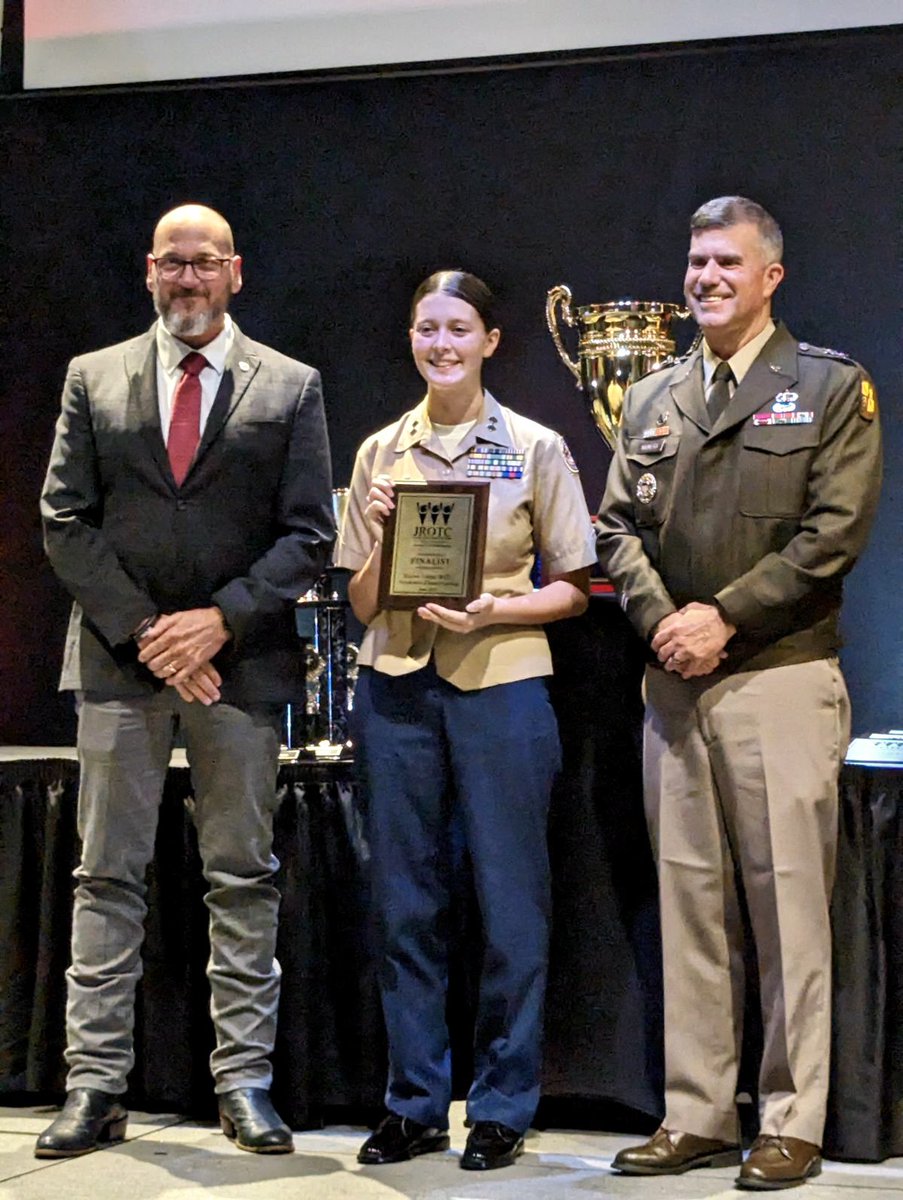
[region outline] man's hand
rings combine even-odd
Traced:
[[[215,606],[207,608],[193,609],[160,616],[140,640],[138,658],[159,678],[177,688],[193,678],[200,667],[208,663],[230,638],[221,610]],[[209,694],[210,675],[206,675],[198,685],[205,694]],[[194,698],[201,699],[200,695],[194,694]]]
[[[221,694],[219,689],[222,681],[218,672],[211,662],[203,663],[184,683],[172,683],[179,695],[184,701],[191,703],[196,700],[208,707],[220,699]]]
[[[417,615],[426,620],[453,632],[468,633],[493,623],[496,597],[488,593],[483,593],[475,600],[469,603],[464,611],[450,609],[435,603],[429,603],[416,609]]]
[[[677,612],[670,614],[660,621],[650,645],[667,670],[678,674],[684,679],[710,674],[727,655],[724,648],[737,629],[725,620],[716,606],[693,601]]]

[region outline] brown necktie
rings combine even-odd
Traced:
[[[727,406],[731,398],[730,385],[734,378],[730,365],[725,361],[720,361],[713,374],[713,382],[707,400],[707,406],[712,427],[716,424],[720,416]]]
[[[198,352],[189,352],[180,363],[183,373],[175,388],[167,444],[167,451],[173,475],[177,484],[181,486],[187,474],[197,449],[200,435],[200,420],[202,389],[199,374],[207,364],[206,358]]]

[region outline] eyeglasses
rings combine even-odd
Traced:
[[[165,280],[172,281],[178,279],[187,267],[191,267],[199,280],[213,280],[221,274],[223,266],[227,263],[231,263],[236,256],[221,257],[211,256],[203,256],[188,260],[175,256],[168,255],[159,257],[151,255],[150,259],[154,264],[160,277]]]

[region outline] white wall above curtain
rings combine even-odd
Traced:
[[[759,0],[753,5],[711,0],[151,0],[25,0],[25,88],[46,88],[117,84],[465,59],[870,26],[901,23],[900,0]]]

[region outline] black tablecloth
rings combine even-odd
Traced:
[[[831,1156],[872,1161],[903,1153],[903,769],[846,766],[842,772],[838,872],[832,903],[834,961],[831,1083],[825,1145]]]
[[[661,1115],[661,971],[654,871],[641,811],[640,749],[642,649],[614,604],[599,599],[584,617],[549,627],[557,671],[551,686],[562,734],[565,767],[553,798],[550,826],[554,909],[543,1093],[537,1124],[566,1123],[648,1130]],[[284,975],[273,1080],[275,1099],[294,1128],[310,1127],[342,1110],[363,1120],[379,1111],[384,1083],[385,1042],[367,935],[366,848],[349,767],[310,764],[282,767],[276,841],[282,902],[278,952]],[[842,783],[839,873],[833,908],[835,967],[832,1087],[824,1149],[830,1157],[878,1160],[903,1149],[903,771],[845,767]],[[76,833],[77,767],[73,761],[24,759],[0,764],[0,1093],[55,1094],[63,1090],[64,1002]],[[191,790],[187,769],[169,771],[149,884],[149,916],[136,1018],[136,1066],[129,1083],[132,1104],[211,1116],[214,1103],[206,1059],[212,1046],[206,977],[206,910],[194,832],[185,802]],[[467,1089],[474,989],[479,957],[479,926],[465,871],[454,917],[449,1010],[457,1093]],[[752,1020],[742,1083],[753,1087],[756,1031]]]
[[[276,1088],[288,1117],[297,1128],[317,1123],[323,1110],[335,1107],[377,1108],[384,1084],[384,1042],[378,998],[367,954],[367,911],[362,868],[363,844],[356,827],[351,783],[335,773],[289,767],[280,772],[281,803],[276,838],[282,903],[277,954],[284,972],[276,1060]],[[68,963],[72,883],[77,851],[76,821],[77,765],[68,761],[4,763],[0,777],[0,1092],[55,1093],[64,1089],[64,971]],[[161,806],[155,856],[150,871],[143,977],[136,1010],[136,1066],[130,1078],[130,1098],[135,1105],[209,1115],[213,1104],[207,1060],[213,1043],[205,969],[208,948],[204,888],[194,830],[185,802],[191,791],[188,769],[170,769]]]

